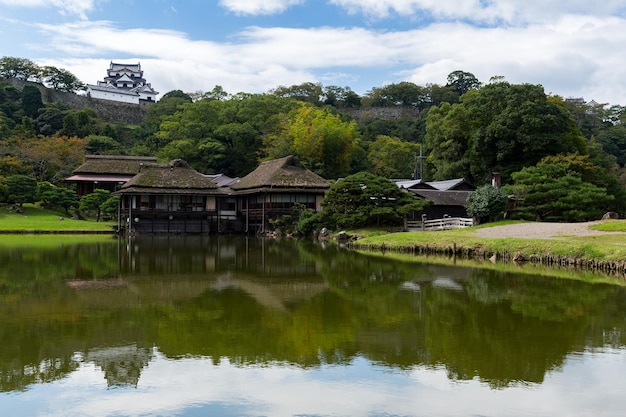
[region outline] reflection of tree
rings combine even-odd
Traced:
[[[150,360],[153,345],[170,358],[197,355],[211,357],[216,362],[226,357],[234,364],[285,362],[304,367],[350,362],[357,354],[386,366],[410,369],[418,365],[444,366],[454,380],[478,378],[497,388],[519,381],[542,382],[547,371],[558,368],[570,351],[605,345],[626,346],[626,291],[622,287],[448,266],[424,264],[365,256],[333,246],[324,247],[307,242],[275,241],[237,237],[134,240],[131,246],[121,245],[119,264],[117,242],[81,247],[59,247],[56,251],[20,249],[0,253],[0,259],[15,276],[0,274],[0,391],[24,389],[30,384],[56,380],[74,371],[79,364],[74,352],[83,352],[83,360],[94,362],[103,369],[109,385],[136,385],[142,370]],[[134,257],[135,273],[130,266],[129,252]]]

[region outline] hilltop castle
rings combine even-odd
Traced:
[[[150,102],[154,102],[157,94],[158,94],[144,78],[140,63],[134,64],[127,64],[111,62],[104,81],[98,81],[96,85],[87,84],[87,95],[93,98],[129,103]]]

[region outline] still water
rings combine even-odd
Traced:
[[[0,245],[0,416],[499,416],[623,416],[626,411],[626,287],[524,273],[377,258],[313,243],[222,236],[218,237],[149,237],[126,240],[107,239],[96,243],[57,243],[54,237],[28,238],[28,244]]]

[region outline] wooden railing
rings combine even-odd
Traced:
[[[420,221],[407,221],[407,231],[428,231],[447,230],[468,227],[472,227],[474,223],[472,218],[448,217],[439,219]]]

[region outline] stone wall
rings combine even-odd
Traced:
[[[80,110],[88,107],[94,109],[99,116],[105,121],[111,123],[117,123],[137,125],[141,124],[145,117],[148,107],[152,103],[145,103],[135,104],[118,102],[93,98],[72,93],[63,92],[47,88],[39,83],[29,82],[16,79],[7,79],[6,81],[21,91],[25,85],[31,85],[37,87],[41,92],[43,103],[50,103],[57,102],[65,104],[75,109]]]
[[[417,118],[421,111],[415,107],[402,107],[375,107],[355,109],[346,108],[337,110],[342,113],[348,114],[356,120],[360,121],[370,119],[395,120],[399,120],[405,118]]]

